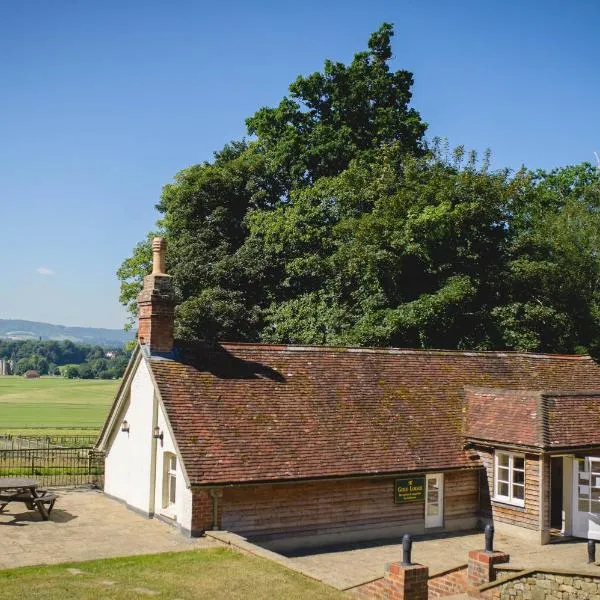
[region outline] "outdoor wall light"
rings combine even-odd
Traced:
[[[163,442],[163,433],[158,426],[155,426],[153,430],[153,438],[158,439],[160,439],[161,443]]]
[[[127,420],[123,420],[123,421],[121,425],[121,431],[124,432],[129,433],[130,429],[130,428],[129,424]]]

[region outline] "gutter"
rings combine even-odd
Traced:
[[[255,480],[243,482],[237,482],[233,481],[227,482],[192,483],[190,487],[193,489],[215,489],[215,486],[224,487],[246,487],[260,485],[280,485],[304,483],[326,482],[337,481],[349,481],[361,479],[379,479],[412,476],[416,477],[417,475],[431,473],[443,473],[480,470],[484,468],[481,464],[468,467],[454,467],[442,469],[428,469],[387,473],[383,474],[362,474],[342,476],[326,476],[319,478],[303,478],[268,480]]]

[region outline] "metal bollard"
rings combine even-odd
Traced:
[[[589,539],[587,543],[588,559],[588,563],[595,563],[596,559],[596,544],[595,540],[594,540]]]
[[[494,528],[492,524],[489,524],[485,526],[484,534],[485,538],[485,551],[487,554],[491,554],[494,552],[493,547],[494,532]]]
[[[403,551],[403,555],[402,566],[409,566],[413,563],[411,562],[412,544],[412,539],[410,534],[404,534],[402,541]]]

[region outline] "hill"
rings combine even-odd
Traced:
[[[120,347],[126,342],[134,338],[134,333],[116,329],[111,329],[84,327],[74,327],[22,320],[10,319],[0,319],[0,338],[16,340],[70,340],[74,342],[107,347]]]

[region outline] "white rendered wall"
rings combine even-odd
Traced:
[[[187,531],[191,531],[192,499],[192,495],[190,490],[186,486],[185,478],[183,474],[180,457],[178,456],[172,439],[167,426],[167,421],[161,406],[158,407],[158,426],[163,433],[162,446],[160,440],[157,445],[156,470],[155,499],[155,513],[173,519]],[[165,466],[164,461],[165,452],[177,455],[176,499],[174,511],[167,507],[163,507],[163,486],[165,482],[164,473]]]
[[[151,497],[152,479],[151,475],[152,457],[152,425],[154,405],[154,385],[145,361],[141,360],[132,379],[129,404],[122,419],[129,423],[129,433],[122,432],[120,421],[116,426],[117,431],[106,457],[104,490],[108,494],[125,501],[131,506],[147,514],[152,512]]]

